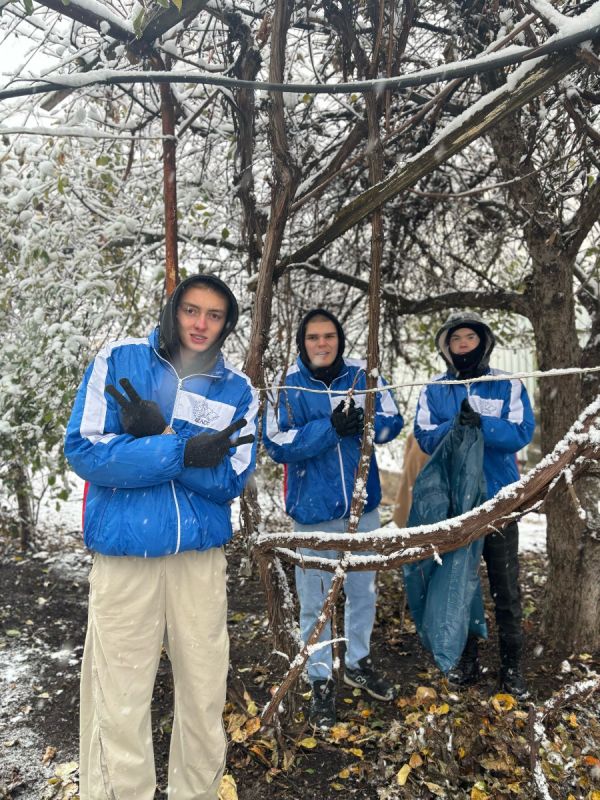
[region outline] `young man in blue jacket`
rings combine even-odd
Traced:
[[[343,395],[331,393],[366,388],[365,362],[343,357],[345,336],[337,317],[318,307],[308,312],[300,324],[296,338],[299,354],[296,363],[279,382],[299,388],[282,390],[268,405],[264,436],[265,447],[274,460],[287,466],[286,512],[293,518],[295,532],[344,532],[347,528],[355,476],[358,466],[364,422],[364,394],[355,395],[346,411]],[[370,655],[370,639],[375,617],[376,599],[376,572],[351,571],[345,579],[345,630],[346,644],[344,682],[382,700],[392,700],[393,686],[374,671]],[[313,691],[309,713],[310,722],[321,727],[331,727],[335,722],[335,687],[332,677],[332,652],[329,644],[310,655],[307,668]],[[302,639],[306,641],[315,625],[333,577],[332,573],[317,569],[304,569],[296,567],[296,583],[300,605],[300,624]],[[385,443],[398,436],[403,423],[391,393],[380,378],[381,391],[376,396],[375,443]],[[367,498],[358,531],[370,531],[380,527],[378,509],[381,493],[377,464],[373,455],[366,487]],[[335,551],[315,551],[301,548],[300,554],[338,560],[340,555]],[[321,635],[321,641],[331,640],[331,628],[328,624]],[[302,389],[320,390],[316,394]]]
[[[119,797],[153,800],[156,786],[150,712],[151,698],[162,646],[166,642],[174,678],[174,717],[169,760],[169,794],[182,800],[216,800],[225,760],[226,742],[222,722],[228,664],[228,637],[226,627],[226,564],[222,547],[231,536],[230,502],[240,494],[255,464],[255,420],[259,401],[247,377],[224,360],[220,348],[237,323],[238,307],[231,290],[216,276],[196,275],[182,281],[164,307],[159,326],[149,337],[124,339],[104,346],[86,371],[67,428],[65,453],[75,472],[90,483],[84,519],[84,540],[95,555],[90,576],[89,617],[81,675],[80,764],[80,800],[106,800]]]
[[[453,312],[436,334],[436,347],[449,368],[421,390],[414,425],[415,435],[422,450],[430,456],[452,427],[456,416],[461,424],[480,427],[484,441],[484,457],[483,466],[489,499],[503,487],[520,479],[515,454],[531,441],[535,424],[530,402],[524,385],[509,374],[489,367],[489,358],[495,344],[493,332],[478,314],[471,312]],[[500,683],[502,689],[524,700],[529,692],[520,666],[523,644],[521,599],[519,583],[518,544],[518,525],[513,521],[497,533],[486,536],[483,553],[486,563],[498,630],[501,662]],[[448,674],[449,681],[457,685],[468,685],[476,682],[480,675],[477,637],[469,636],[460,661]],[[450,379],[470,380],[474,383],[459,385],[440,385],[435,382]],[[482,381],[476,380],[487,375],[506,375],[506,380]]]

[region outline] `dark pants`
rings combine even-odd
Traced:
[[[498,630],[501,660],[503,664],[510,665],[519,661],[522,649],[522,618],[521,595],[519,583],[518,540],[519,535],[517,523],[513,521],[501,531],[485,537],[483,555],[487,566],[491,596],[494,603],[496,623]]]

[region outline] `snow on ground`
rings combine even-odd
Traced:
[[[541,553],[546,553],[546,518],[544,514],[531,513],[519,520],[519,548],[520,552],[531,551]]]

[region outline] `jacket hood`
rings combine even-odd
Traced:
[[[481,370],[488,369],[490,356],[496,342],[495,337],[491,329],[478,313],[466,311],[456,311],[451,313],[435,335],[435,342],[436,348],[446,363],[451,374],[458,375],[458,371],[453,362],[448,343],[448,334],[453,330],[460,327],[466,327],[475,330],[484,342],[483,353],[478,365]]]
[[[299,352],[299,356],[302,362],[315,378],[324,382],[328,385],[339,375],[344,366],[343,358],[343,354],[345,347],[345,335],[342,327],[339,321],[335,315],[325,309],[320,308],[316,308],[311,310],[304,316],[299,325],[296,335],[296,342]],[[338,349],[334,362],[330,365],[326,367],[313,367],[308,356],[305,343],[306,330],[307,326],[316,316],[323,316],[334,324],[338,335]]]
[[[218,339],[207,351],[198,354],[192,367],[191,372],[203,372],[208,371],[214,366],[224,342],[236,326],[238,320],[239,312],[237,301],[229,287],[219,278],[212,274],[197,274],[188,277],[179,284],[166,302],[161,312],[159,322],[159,353],[176,366],[180,366],[180,341],[176,316],[179,303],[184,292],[191,286],[201,285],[214,290],[226,297],[228,301],[227,317],[222,331]]]

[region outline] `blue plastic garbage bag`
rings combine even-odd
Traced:
[[[484,542],[482,537],[467,546],[443,555],[441,561],[431,558],[403,566],[407,597],[415,625],[423,643],[431,652],[438,667],[445,673],[454,666],[461,656],[469,633],[487,639],[487,633],[479,574],[479,568]],[[483,503],[488,495],[483,470],[483,437],[479,428],[464,426],[456,423],[439,445],[418,477],[413,488],[413,501],[407,527],[434,523],[459,515]]]

